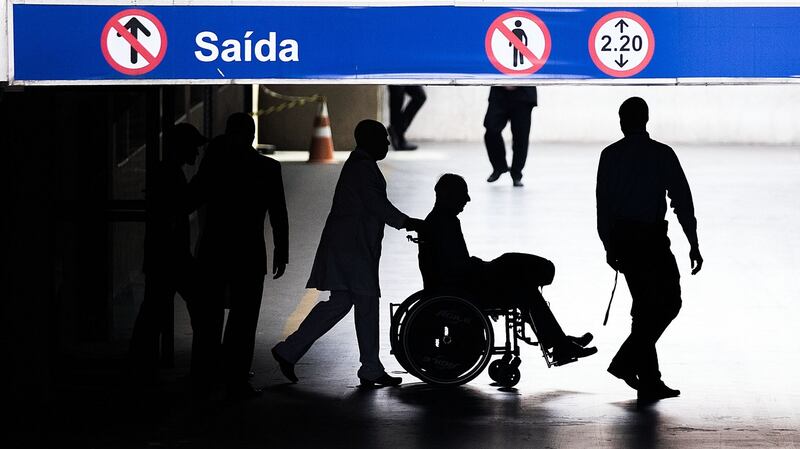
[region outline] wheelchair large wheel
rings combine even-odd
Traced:
[[[394,312],[391,319],[390,330],[390,343],[393,354],[400,364],[406,371],[411,372],[407,359],[405,351],[401,342],[401,334],[403,333],[410,309],[421,300],[427,297],[424,290],[415,293],[410,296],[401,303]]]
[[[489,362],[493,345],[493,329],[486,316],[483,312],[467,300],[449,296],[440,296],[420,300],[408,310],[399,333],[399,337],[406,369],[413,375],[428,383],[440,385],[461,385],[475,378],[486,366]]]

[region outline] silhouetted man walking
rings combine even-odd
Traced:
[[[225,135],[215,138],[210,144],[197,174],[189,185],[199,202],[206,204],[206,219],[199,242],[198,259],[203,277],[203,297],[195,309],[203,312],[194,330],[192,370],[194,380],[201,382],[213,382],[219,362],[229,396],[236,398],[252,397],[260,393],[249,384],[249,374],[253,353],[267,263],[264,229],[265,218],[268,212],[273,234],[273,279],[281,278],[288,262],[288,221],[280,163],[257,153],[251,146],[254,137],[255,125],[253,119],[245,113],[234,113],[227,119]],[[223,338],[222,334],[226,291],[230,298],[230,310]]]
[[[623,272],[633,300],[631,332],[613,359],[608,371],[637,390],[639,399],[652,400],[678,396],[680,392],[665,385],[661,379],[655,344],[666,328],[677,315],[681,306],[680,277],[677,265],[670,248],[665,217],[667,206],[665,194],[669,196],[671,203],[691,247],[690,255],[693,275],[700,271],[703,261],[699,249],[692,197],[689,186],[676,154],[670,147],[651,139],[646,130],[649,113],[647,103],[637,96],[624,101],[619,110],[620,124],[625,137],[602,151],[598,168],[596,194],[597,202],[597,229],[606,251],[607,263],[614,269]]]
[[[312,345],[355,307],[355,322],[361,365],[357,375],[364,386],[392,386],[401,384],[401,378],[387,375],[379,359],[379,301],[380,293],[378,271],[385,224],[398,229],[417,230],[421,220],[410,218],[394,207],[387,197],[385,180],[377,164],[387,155],[389,143],[387,132],[383,125],[373,120],[363,120],[356,126],[355,133],[356,147],[343,166],[335,191],[332,206],[324,227],[307,287],[331,291],[329,300],[317,304],[293,334],[273,348],[272,353],[285,376],[294,383],[298,380],[294,372],[294,365]]]
[[[183,165],[195,165],[199,147],[208,140],[193,126],[187,123],[179,123],[165,132],[164,159],[156,164],[147,193],[149,206],[145,243],[144,271],[146,275],[145,295],[134,326],[130,349],[135,368],[143,381],[154,381],[159,367],[161,339],[171,339],[173,306],[176,292],[186,301],[191,315],[192,307],[191,301],[196,300],[197,278],[195,262],[190,250],[189,204],[187,179],[183,171]]]
[[[392,145],[396,151],[413,150],[418,149],[417,145],[412,144],[407,141],[405,135],[414,118],[426,100],[426,95],[422,86],[394,86],[388,86],[390,97],[390,126],[388,131]],[[406,94],[410,99],[403,109]]]
[[[535,86],[518,87],[508,86],[492,86],[490,92],[488,106],[484,121],[485,132],[484,139],[489,159],[493,170],[487,179],[490,183],[498,180],[503,173],[510,171],[514,187],[522,187],[522,171],[526,162],[528,152],[532,110],[537,104],[537,92]],[[510,121],[512,136],[512,163],[509,169],[506,157],[505,144],[501,132]]]

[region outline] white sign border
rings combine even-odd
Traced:
[[[344,1],[308,0],[107,0],[0,0],[6,7],[7,39],[5,49],[7,53],[7,83],[13,86],[75,86],[96,85],[100,86],[135,85],[173,85],[296,84],[375,85],[415,83],[425,85],[637,85],[775,85],[800,84],[800,73],[781,78],[667,78],[601,79],[589,78],[551,79],[540,77],[523,79],[514,77],[472,79],[461,74],[442,75],[438,78],[428,78],[424,75],[413,77],[389,74],[374,76],[358,76],[335,79],[313,78],[291,79],[129,79],[99,80],[95,79],[77,80],[29,80],[19,81],[14,78],[14,54],[13,5],[20,4],[55,5],[123,5],[136,7],[155,6],[208,6],[217,5],[242,6],[267,5],[316,6],[408,6],[417,5],[440,6],[499,6],[498,2],[490,0],[454,0],[446,1],[422,0],[398,1],[394,0]],[[685,0],[677,2],[662,2],[655,0],[643,2],[607,2],[602,5],[616,5],[620,7],[673,6],[749,6],[800,6],[800,0],[770,0],[766,2],[752,1],[716,3],[711,4],[704,0]],[[547,2],[537,3],[535,7],[572,5],[599,6],[588,1],[551,0]],[[503,4],[532,7],[531,0],[503,0]]]
[[[7,82],[10,76],[9,65],[9,48],[10,48],[8,36],[10,35],[8,31],[11,22],[7,15],[11,5],[5,0],[0,0],[0,82]]]

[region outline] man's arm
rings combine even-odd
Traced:
[[[288,215],[286,204],[284,187],[282,179],[281,166],[279,162],[275,161],[271,174],[272,184],[269,194],[270,198],[269,214],[270,222],[273,234],[274,250],[273,257],[273,280],[282,276],[288,263],[289,232]]]
[[[612,218],[610,207],[609,168],[609,162],[607,153],[605,149],[601,155],[598,166],[596,190],[597,228],[598,234],[606,251],[606,256],[607,262],[614,270],[618,270],[618,266],[615,251],[611,239]]]
[[[363,179],[363,183],[361,193],[364,204],[369,213],[375,216],[388,225],[396,229],[415,227],[415,223],[420,220],[411,219],[405,214],[398,210],[388,199],[385,187],[385,182],[382,182],[382,176],[376,165],[372,171],[368,165],[362,164],[357,175]]]
[[[697,234],[697,221],[695,216],[692,196],[690,188],[684,172],[678,159],[672,148],[668,149],[667,173],[666,180],[667,194],[670,199],[670,205],[674,210],[680,224],[690,244],[690,258],[692,269],[692,274],[696,274],[702,268],[703,260],[699,250],[699,244]]]

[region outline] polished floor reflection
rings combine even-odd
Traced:
[[[512,188],[510,177],[487,185],[490,168],[480,144],[428,144],[416,152],[392,153],[381,165],[387,180],[390,199],[404,212],[423,218],[434,202],[433,185],[440,174],[453,171],[466,177],[472,199],[461,216],[465,237],[473,253],[487,260],[507,251],[525,251],[551,259],[556,265],[556,281],[543,292],[567,333],[593,332],[599,353],[577,363],[548,370],[537,347],[523,347],[522,381],[512,389],[495,388],[485,372],[465,387],[434,388],[406,374],[389,353],[388,339],[383,338],[381,356],[388,371],[404,376],[403,386],[376,390],[357,388],[358,354],[351,316],[320,340],[296,367],[301,383],[288,385],[269,354],[269,348],[293,330],[314,303],[328,296],[303,289],[341,165],[309,165],[297,162],[283,163],[291,227],[290,265],[282,280],[267,279],[256,350],[254,384],[266,388],[263,397],[245,402],[192,402],[185,393],[181,377],[187,371],[190,336],[185,310],[178,305],[177,369],[166,373],[162,387],[136,392],[109,379],[106,391],[79,408],[84,414],[70,414],[71,404],[62,404],[60,423],[50,430],[66,447],[363,448],[427,447],[480,448],[585,448],[796,447],[800,444],[800,383],[796,380],[800,369],[800,286],[795,279],[800,265],[800,148],[674,145],[693,189],[705,266],[698,276],[689,276],[688,245],[672,215],[669,234],[682,274],[684,309],[658,344],[666,383],[683,391],[681,397],[646,406],[637,405],[634,392],[604,371],[628,331],[630,296],[621,278],[607,327],[601,324],[614,279],[595,231],[594,182],[601,145],[532,144],[523,188]],[[388,332],[389,302],[399,302],[421,287],[415,246],[407,242],[405,233],[387,227],[381,269],[383,337]]]

